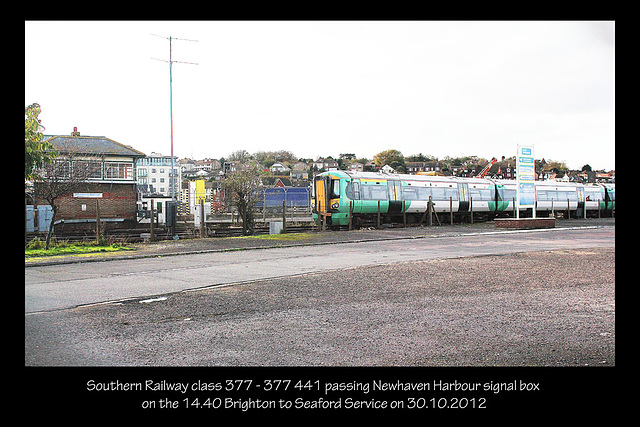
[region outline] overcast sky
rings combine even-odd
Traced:
[[[536,158],[565,161],[570,168],[579,168],[587,162],[595,169],[615,169],[615,22],[551,21],[308,21],[102,22],[26,21],[25,26],[25,105],[40,103],[45,134],[70,134],[75,126],[82,135],[105,136],[144,152],[170,154],[169,64],[151,58],[169,60],[169,41],[151,34],[199,41],[172,40],[172,60],[199,64],[173,64],[173,104],[174,154],[180,157],[222,158],[239,149],[255,151],[290,150],[298,157],[313,158],[350,153],[369,158],[386,149],[399,149],[405,156],[421,153],[438,157],[475,155],[487,158],[515,155],[517,144],[534,144]]]

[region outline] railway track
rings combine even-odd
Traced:
[[[146,241],[150,238],[150,228],[148,226],[129,229],[120,229],[106,230],[105,235],[105,239],[110,243],[122,242],[131,243],[136,243]],[[242,235],[242,227],[234,226],[214,226],[207,224],[207,237],[211,238],[234,237],[238,237]],[[72,232],[66,231],[56,232],[54,236],[57,241],[63,241],[74,242],[95,240],[95,231],[91,230],[83,232]],[[185,239],[200,238],[200,233],[199,229],[192,226],[187,226],[180,224],[176,227],[175,234],[180,239]],[[157,226],[154,231],[154,241],[172,240],[174,234],[170,234],[168,228]],[[289,233],[299,233],[317,230],[317,226],[313,225],[287,225],[286,230]],[[269,234],[269,226],[259,226],[254,228],[254,235],[260,235]],[[43,240],[46,238],[46,233],[27,233],[27,242],[37,237]]]

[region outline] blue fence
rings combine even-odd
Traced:
[[[311,199],[310,188],[300,187],[279,187],[260,190],[259,193],[258,200],[255,205],[255,208],[259,209],[268,208],[281,208],[284,200],[287,209],[293,207],[300,208],[309,208],[311,204]]]

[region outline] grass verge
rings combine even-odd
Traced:
[[[41,245],[37,242],[31,242],[25,249],[25,259],[32,258],[46,257],[66,255],[78,255],[94,253],[110,252],[134,250],[132,248],[116,243],[109,245],[99,245],[94,242],[82,242],[74,243],[62,242],[51,244],[48,250],[44,249],[44,244]]]

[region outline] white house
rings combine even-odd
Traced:
[[[151,154],[136,161],[136,174],[138,187],[143,194],[160,194],[164,196],[171,196],[171,180],[173,177],[174,193],[177,199],[180,190],[181,176],[182,172],[178,162],[177,157],[174,156],[173,163],[173,175],[171,172],[171,156],[164,156],[159,153],[152,152]]]
[[[388,173],[396,173],[396,171],[390,166],[386,164],[381,168],[381,172]]]
[[[270,169],[271,172],[286,172],[290,171],[290,169],[281,163],[277,162],[273,164]]]

